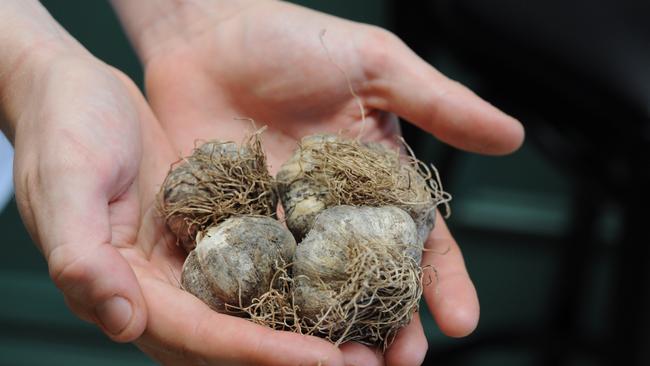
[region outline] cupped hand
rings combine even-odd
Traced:
[[[155,196],[172,162],[178,157],[142,95],[128,78],[84,52],[66,50],[42,57],[37,67],[17,69],[17,75],[29,75],[23,84],[15,83],[28,97],[10,110],[15,127],[13,138],[16,150],[15,172],[16,196],[21,214],[28,229],[47,260],[52,279],[62,291],[69,307],[81,318],[96,324],[115,341],[133,341],[153,358],[166,365],[212,365],[235,364],[266,365],[306,364],[342,365],[340,352],[325,341],[310,337],[272,331],[241,319],[215,313],[198,300],[180,289],[178,278],[185,255],[175,244],[156,211]]]
[[[340,19],[283,2],[253,0],[236,2],[191,1],[182,3],[174,12],[181,15],[171,22],[172,14],[150,23],[138,46],[145,67],[146,89],[150,104],[177,152],[187,154],[197,139],[218,138],[239,141],[252,129],[250,122],[235,117],[251,118],[268,127],[263,136],[272,171],[276,171],[302,136],[312,133],[345,131],[352,136],[360,135],[363,139],[395,143],[399,130],[396,115],[401,116],[453,146],[480,153],[502,154],[514,151],[522,144],[523,130],[518,122],[502,113],[459,84],[448,79],[418,57],[395,36],[381,29]],[[475,290],[466,270],[460,250],[440,217],[428,241],[423,263],[437,268],[438,282],[426,287],[424,296],[437,324],[445,334],[456,337],[470,334],[478,323],[479,307]],[[400,334],[385,355],[357,344],[347,344],[342,347],[347,364],[364,364],[414,365],[422,362],[427,345],[418,316]],[[449,249],[445,255],[434,254]],[[350,85],[359,97],[352,95]]]
[[[145,151],[141,145],[145,120],[143,105],[131,97],[123,76],[86,54],[56,49],[28,70],[19,70],[18,74],[31,75],[31,81],[20,84],[27,96],[20,106],[15,106],[15,186],[17,203],[24,222],[47,261],[52,279],[63,292],[67,303],[75,313],[84,319],[96,323],[115,340],[128,340],[138,336],[144,329],[146,321],[146,304],[127,258],[134,254],[143,208],[141,198],[151,194],[151,189],[138,185],[144,174],[139,171]],[[159,150],[169,149],[168,143],[163,143]]]

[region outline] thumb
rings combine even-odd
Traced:
[[[523,141],[524,133],[522,125],[515,119],[505,114],[482,99],[461,84],[447,78],[419,57],[395,36],[386,31],[376,30],[363,47],[366,61],[366,74],[370,76],[370,92],[377,98],[369,98],[377,103],[374,107],[396,113],[450,145],[473,152],[488,154],[502,154],[509,153],[519,148]]]
[[[146,323],[146,309],[137,280],[130,266],[118,251],[110,243],[105,243],[86,247],[72,244],[60,245],[53,250],[49,257],[50,274],[55,283],[64,294],[66,302],[73,312],[81,318],[96,324],[113,340],[121,342],[128,342],[136,339],[143,333]]]
[[[47,260],[51,278],[64,295],[72,311],[82,319],[96,323],[111,339],[121,342],[131,341],[141,336],[146,324],[146,306],[135,273],[120,251],[112,244],[111,219],[110,211],[116,211],[113,204],[109,210],[109,197],[105,184],[100,177],[105,176],[93,164],[73,164],[69,162],[62,168],[55,161],[49,160],[49,168],[35,175],[22,206],[28,214],[28,227],[35,228],[36,237]],[[126,220],[123,216],[117,220]]]

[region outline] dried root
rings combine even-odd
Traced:
[[[252,300],[250,306],[228,306],[233,310],[237,311],[244,314],[253,322],[257,324],[269,327],[276,330],[291,331],[301,333],[300,320],[298,313],[298,309],[295,305],[293,299],[293,279],[291,275],[291,264],[285,264],[283,261],[282,264],[276,263],[277,270],[274,275],[271,285],[266,292],[259,297]]]
[[[433,227],[437,205],[446,205],[452,197],[443,190],[436,170],[416,159],[406,144],[406,156],[377,143],[363,143],[333,135],[316,135],[305,138],[292,158],[281,169],[275,182],[268,173],[258,134],[254,134],[241,148],[231,142],[208,142],[173,167],[160,192],[160,209],[179,241],[190,254],[183,269],[182,285],[217,311],[247,317],[253,322],[275,329],[322,337],[338,345],[350,340],[387,349],[399,330],[410,322],[417,309],[423,289],[423,269],[419,266],[425,241]],[[276,221],[264,223],[274,230],[245,229],[234,221],[224,221],[233,216],[274,216],[277,196],[275,183],[284,207],[287,225],[300,244],[296,247],[292,236]],[[258,217],[243,220],[259,226]],[[205,238],[193,252],[196,237]],[[227,222],[233,227],[226,230]]]
[[[385,349],[392,341],[398,330],[409,324],[417,309],[422,292],[421,271],[419,266],[413,259],[406,256],[392,256],[385,252],[377,252],[376,248],[357,243],[350,246],[352,262],[346,266],[346,273],[350,278],[341,284],[314,281],[317,285],[316,290],[328,292],[333,294],[334,303],[315,316],[306,316],[301,319],[303,333],[324,337],[337,345],[351,340],[368,345],[379,345]]]
[[[392,150],[378,143],[364,143],[333,135],[314,135],[303,139],[294,155],[281,169],[277,176],[281,200],[286,212],[287,224],[298,240],[306,235],[318,213],[326,208],[338,205],[367,206],[376,207],[390,205],[400,207],[410,214],[418,226],[419,237],[423,241],[431,230],[435,219],[435,208],[441,204],[447,205],[452,197],[443,190],[437,171],[415,158],[411,150],[405,145],[409,155],[401,156],[398,149]]]
[[[286,266],[276,273],[275,279],[269,291],[252,301],[252,305],[242,309],[254,322],[279,330],[287,330],[326,338],[337,345],[350,341],[386,347],[391,343],[398,330],[408,324],[417,308],[422,292],[422,271],[419,266],[421,248],[417,241],[415,224],[408,214],[396,207],[366,207],[336,206],[321,212],[312,230],[298,247],[291,268]]]
[[[233,311],[245,314],[252,322],[277,330],[288,331],[325,338],[337,346],[348,341],[353,341],[372,346],[379,346],[385,350],[392,342],[399,329],[409,324],[418,307],[423,288],[422,281],[422,269],[413,259],[404,256],[386,261],[385,253],[380,254],[370,247],[362,245],[353,245],[350,255],[356,259],[346,266],[346,274],[350,276],[348,280],[342,282],[328,283],[303,276],[292,278],[290,274],[291,266],[286,266],[277,270],[272,288],[260,297],[253,300],[249,307],[231,307]],[[319,313],[307,315],[296,302],[296,298],[307,296],[319,296],[326,306],[321,309]],[[316,282],[315,288],[310,286]]]
[[[275,215],[277,202],[273,177],[268,173],[265,155],[257,132],[244,142],[241,147],[232,142],[209,141],[194,150],[192,155],[176,163],[171,169],[161,188],[158,207],[165,218],[168,226],[188,253],[195,247],[195,240],[198,233],[233,216],[248,215],[258,215],[271,216]]]

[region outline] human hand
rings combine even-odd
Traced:
[[[323,340],[286,333],[272,336],[272,331],[241,319],[215,313],[195,298],[181,290],[177,282],[184,256],[156,213],[154,202],[158,188],[170,166],[177,156],[142,95],[127,77],[91,56],[67,35],[45,32],[46,36],[36,38],[30,33],[30,41],[0,43],[3,50],[16,50],[16,57],[0,57],[1,126],[16,146],[15,181],[17,202],[25,224],[47,261],[52,279],[62,291],[69,307],[81,318],[95,323],[115,341],[133,341],[155,359],[166,365],[227,364],[280,365],[322,361],[323,365],[341,365],[339,351]],[[38,23],[54,22],[37,3],[23,8],[27,1],[10,3],[16,11],[8,17],[23,31],[31,20],[40,17]],[[268,355],[276,352],[280,355],[269,360]],[[0,12],[1,19],[8,14]]]
[[[52,279],[63,292],[67,304],[80,318],[97,323],[114,340],[123,341],[135,338],[143,331],[146,320],[145,303],[134,274],[122,252],[131,246],[138,231],[141,205],[140,197],[147,194],[138,190],[140,163],[142,157],[140,121],[143,105],[130,97],[126,78],[95,59],[59,28],[38,2],[7,0],[0,9],[0,48],[0,96],[1,126],[15,147],[14,175],[16,199],[21,216],[31,236],[47,260]]]
[[[518,148],[523,138],[523,130],[520,124],[483,101],[461,85],[446,78],[419,58],[392,34],[377,28],[343,20],[282,2],[266,1],[185,1],[174,7],[166,2],[132,4],[122,0],[113,1],[145,66],[147,92],[151,106],[178,151],[188,153],[197,138],[217,138],[239,141],[250,128],[250,123],[232,117],[250,117],[268,126],[263,138],[273,171],[286,159],[300,137],[315,132],[348,130],[352,137],[363,131],[363,138],[393,143],[398,132],[397,114],[454,146],[479,153],[496,154],[508,153]],[[478,321],[479,307],[474,287],[466,271],[460,251],[443,220],[439,219],[426,247],[434,251],[425,253],[422,264],[436,267],[439,283],[426,288],[424,296],[441,330],[449,336],[465,336],[474,329]],[[428,347],[417,315],[412,324],[402,331],[383,359],[378,353],[355,344],[342,346],[346,362],[364,364],[414,365],[421,362]],[[362,126],[360,108],[348,89],[347,80],[336,67],[343,69],[364,108],[366,122]],[[327,32],[325,40],[332,62],[318,38],[324,28]],[[432,254],[448,248],[446,255]]]

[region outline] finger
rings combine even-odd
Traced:
[[[146,333],[137,343],[143,347],[153,349],[160,353],[169,353],[168,358],[179,357],[190,360],[189,364],[215,364],[274,365],[335,365],[340,366],[344,365],[341,353],[332,344],[314,337],[285,332],[276,331],[254,324],[247,320],[218,313],[212,310],[192,295],[161,281],[154,279],[142,279],[143,289],[149,308],[149,319]]]
[[[145,305],[136,279],[129,265],[117,249],[108,243],[99,243],[95,245],[84,243],[76,244],[72,242],[56,246],[52,251],[48,260],[51,276],[57,286],[63,291],[72,310],[83,319],[95,322],[113,340],[125,342],[134,340],[143,332],[146,320]]]
[[[427,340],[418,314],[416,313],[408,326],[400,330],[393,342],[386,352],[385,357],[387,366],[416,366],[421,365],[424,360],[428,347]]]
[[[130,266],[117,249],[111,243],[112,238],[107,197],[100,172],[95,171],[95,165],[75,161],[69,155],[66,160],[60,157],[54,162],[50,159],[33,183],[32,195],[28,204],[32,210],[40,244],[47,260],[51,277],[64,294],[73,311],[80,317],[97,323],[107,335],[116,341],[132,341],[144,331],[146,317],[146,308],[138,283]],[[61,160],[67,164],[61,166]]]
[[[490,154],[502,154],[514,151],[522,144],[524,133],[522,125],[516,120],[491,105],[460,84],[447,78],[419,57],[397,38],[388,32],[377,29],[363,45],[364,63],[369,80],[370,100],[373,107],[394,112],[453,146],[474,152]]]
[[[384,361],[382,353],[378,349],[374,349],[356,342],[349,342],[340,346],[341,352],[342,350],[345,366],[380,366],[384,365]]]
[[[198,364],[193,361],[186,358],[180,355],[174,355],[164,351],[161,352],[159,348],[149,346],[139,343],[135,345],[146,354],[151,358],[158,364],[164,366],[194,366]],[[211,365],[206,363],[200,365]]]
[[[456,242],[451,235],[441,215],[436,215],[435,228],[432,232],[426,244],[428,250],[424,252],[422,264],[425,266],[430,265],[433,270],[429,277],[432,281],[424,289],[424,296],[429,308],[441,331],[445,334],[452,337],[462,337],[470,334],[477,327],[480,310],[477,294],[473,284],[467,272],[461,251]],[[425,281],[429,281],[426,274]]]

